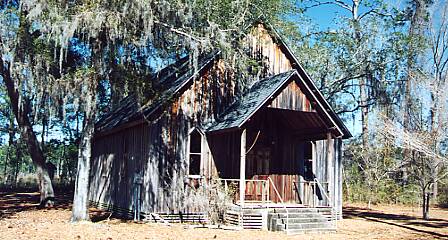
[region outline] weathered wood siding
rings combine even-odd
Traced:
[[[315,160],[313,163],[313,172],[315,172],[316,178],[324,185],[324,189],[318,189],[321,191],[326,191],[330,199],[330,203],[324,196],[315,199],[319,204],[324,205],[329,205],[335,207],[341,217],[342,215],[342,139],[332,139],[328,140],[321,140],[315,142]]]
[[[269,107],[276,108],[293,110],[300,111],[312,111],[311,104],[309,100],[299,87],[296,82],[292,81],[288,86],[275,97],[270,104]]]
[[[202,73],[182,94],[171,101],[171,105],[167,107],[164,113],[157,117],[134,127],[125,129],[115,133],[94,139],[94,151],[93,155],[90,198],[92,201],[110,204],[123,208],[131,209],[134,201],[132,193],[134,174],[138,172],[143,175],[142,206],[142,212],[165,212],[192,211],[201,210],[200,199],[187,201],[185,195],[189,190],[185,182],[189,162],[187,158],[187,144],[188,134],[190,130],[212,120],[223,111],[233,100],[235,87],[224,67],[223,61],[217,61],[211,68]],[[204,160],[201,167],[203,174],[211,176],[213,174],[210,170],[214,164],[208,160],[208,150],[204,149]]]
[[[265,76],[269,76],[288,71],[292,69],[291,61],[287,57],[280,46],[270,34],[263,24],[259,24],[252,29],[250,33],[244,41],[246,42],[246,46],[248,46],[249,51],[253,58],[258,60],[263,65],[264,69]]]
[[[226,70],[225,64],[222,59],[215,63],[213,67],[207,70],[199,77],[194,80],[193,85],[186,90],[182,95],[173,102],[172,108],[173,114],[177,114],[181,113],[200,125],[212,120],[225,111],[230,104],[235,100],[235,96],[237,91],[237,87],[232,77],[232,73]]]
[[[223,113],[234,100],[241,87],[233,72],[227,70],[224,62],[220,59],[197,77],[180,96],[175,96],[165,108],[164,112],[136,126],[95,138],[91,173],[90,200],[129,209],[133,209],[133,179],[135,172],[143,175],[142,204],[142,212],[190,212],[206,211],[208,201],[201,196],[201,189],[192,189],[185,181],[188,169],[188,134],[195,127],[200,128]],[[265,176],[271,176],[285,201],[303,201],[303,190],[294,190],[294,182],[303,180],[303,142],[276,123],[275,116],[261,113],[255,115],[247,127],[247,147],[251,146],[260,130],[258,140],[247,156],[246,176],[253,179]],[[202,144],[204,146],[200,172],[208,178],[214,177],[227,178],[239,178],[240,166],[240,132],[234,131],[225,133],[208,135]],[[279,46],[262,25],[258,25],[245,40],[249,55],[263,64],[263,77],[291,70],[291,63]],[[322,182],[329,182],[335,186],[330,193],[337,206],[341,206],[341,168],[340,157],[341,145],[340,140],[329,140],[330,148],[327,148],[327,140],[316,141],[315,153],[316,157],[314,168],[316,177]],[[270,107],[304,111],[313,111],[310,103],[298,86],[293,82],[271,102]],[[265,156],[267,160],[260,166],[257,161],[257,156]],[[327,149],[333,149],[333,155],[327,155]],[[264,172],[263,165],[268,171]]]

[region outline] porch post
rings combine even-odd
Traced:
[[[328,132],[327,135],[327,192],[330,198],[329,200],[328,198],[328,205],[334,207],[334,180],[333,173],[334,175],[333,148],[334,148],[332,140],[332,136],[330,132]]]
[[[240,184],[239,182],[240,188],[239,186],[240,193],[239,191],[240,197],[240,203],[243,207],[245,199],[245,186],[246,188],[245,182],[246,154],[246,129],[244,129],[241,134],[241,139],[240,162]]]

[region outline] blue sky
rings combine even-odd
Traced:
[[[324,5],[314,8],[308,10],[306,15],[309,16],[313,23],[316,23],[319,28],[323,30],[324,29],[331,29],[336,27],[335,20],[336,17],[341,15],[341,11],[340,8],[332,5]]]

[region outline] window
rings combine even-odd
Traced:
[[[202,146],[201,148],[202,137],[201,133],[196,129],[191,132],[189,138],[190,136],[189,145],[190,143],[189,150],[189,175],[200,175],[201,158],[201,154]]]

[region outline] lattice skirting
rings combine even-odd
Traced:
[[[203,212],[193,213],[181,213],[183,212],[175,213],[158,213],[154,214],[150,213],[142,212],[140,214],[142,221],[153,222],[164,222],[164,221],[172,223],[187,223],[208,224],[209,222],[208,214]],[[114,217],[129,219],[133,219],[135,213],[130,209],[124,208],[111,204],[104,203],[92,201],[90,201],[90,206],[106,211],[111,212]]]

